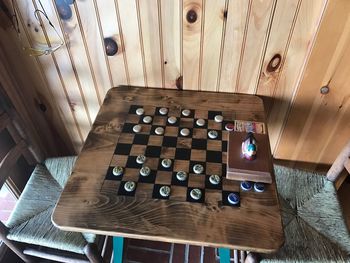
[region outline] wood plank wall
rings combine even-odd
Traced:
[[[328,0],[178,0],[171,1],[159,0],[93,0],[89,1],[75,0],[68,7],[73,16],[66,20],[60,19],[57,3],[65,0],[40,1],[58,33],[65,41],[65,45],[53,54],[36,58],[26,56],[20,47],[25,46],[39,47],[45,45],[56,46],[60,40],[55,31],[40,14],[38,21],[34,15],[34,10],[40,7],[39,0],[16,0],[15,5],[21,33],[20,41],[12,27],[2,30],[1,45],[18,49],[18,54],[11,53],[7,56],[23,80],[23,74],[17,68],[26,68],[26,72],[30,72],[36,91],[51,110],[53,126],[60,130],[61,137],[78,152],[81,148],[106,92],[109,88],[123,84],[165,88],[174,88],[181,83],[184,89],[255,94],[267,97],[268,122],[272,148],[276,156],[289,156],[284,146],[287,130],[285,128],[298,87],[315,40],[324,12],[327,8]],[[112,37],[118,44],[118,53],[113,56],[106,56],[103,41],[107,37]],[[197,20],[188,23],[187,16],[189,10],[195,10]],[[11,0],[4,0],[12,13]]]

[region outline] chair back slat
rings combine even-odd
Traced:
[[[0,132],[4,130],[6,128],[7,128],[10,123],[10,119],[7,113],[5,112],[3,112],[0,116]]]
[[[345,165],[345,168],[350,175],[350,156],[349,159],[345,162],[344,167]]]
[[[13,167],[22,154],[26,149],[27,145],[25,141],[21,140],[20,142],[16,144],[13,148],[12,147],[1,161],[0,164],[0,189],[6,180],[10,175],[10,172]]]
[[[348,173],[343,173],[345,168],[349,173],[350,167],[349,161],[350,153],[350,140],[344,147],[330,168],[327,173],[327,179],[335,183],[337,187],[338,188],[344,180]]]

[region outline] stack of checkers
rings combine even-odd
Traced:
[[[240,182],[226,179],[227,141],[229,131],[233,130],[234,116],[232,112],[228,112],[186,109],[170,109],[163,107],[132,105],[127,116],[106,176],[106,183],[110,182],[116,184],[116,191],[118,195],[141,197],[201,203],[217,203],[225,206],[240,206],[240,193],[250,191],[263,192],[264,185],[256,184],[251,187],[242,187]]]

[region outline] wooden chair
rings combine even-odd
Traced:
[[[323,174],[285,167],[280,165],[275,165],[275,171],[276,181],[282,212],[282,218],[284,227],[285,239],[284,245],[276,254],[256,254],[252,253],[248,254],[246,262],[255,262],[260,260],[263,262],[350,262],[350,236],[349,231],[343,216],[342,210],[337,197],[337,190],[344,179],[350,172],[350,141],[349,141],[326,174]]]
[[[67,180],[71,173],[76,157],[49,158],[42,164],[37,164],[18,201],[6,225],[0,222],[0,239],[25,262],[35,262],[37,257],[63,262],[103,262],[101,255],[101,248],[105,242],[105,237],[92,234],[61,231],[52,224],[51,219],[51,215],[54,207]],[[16,163],[20,156],[29,154],[27,144],[15,131],[10,119],[4,111],[0,116],[0,131],[7,129],[11,130],[11,135],[15,135],[15,145],[5,156],[0,163],[0,189],[11,174],[11,169]]]

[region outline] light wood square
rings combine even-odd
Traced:
[[[199,188],[205,188],[205,175],[201,174],[202,175],[193,174],[189,174],[188,185],[188,187]]]
[[[113,155],[110,165],[111,166],[120,166],[125,167],[127,162],[128,156],[126,155]]]
[[[220,140],[210,140],[210,138],[207,142],[207,150],[212,151],[222,151],[222,141]]]
[[[148,166],[151,170],[155,170],[155,172],[158,168],[159,158],[147,157],[146,158],[146,163],[145,161],[144,166]]]
[[[180,171],[190,172],[189,171],[190,162],[186,160],[175,160],[174,163],[174,168],[173,170],[177,172]]]
[[[126,133],[121,133],[119,137],[118,143],[121,143],[132,144],[134,139],[134,134]]]
[[[169,185],[171,184],[172,172],[162,171],[157,171],[155,183],[158,184],[165,185]]]
[[[204,162],[206,161],[206,150],[198,150],[192,149],[191,151],[191,155],[190,159],[193,161],[197,161]]]
[[[182,148],[191,149],[192,147],[192,139],[190,138],[186,138],[178,137],[177,142],[177,148]]]
[[[140,171],[139,169],[131,168],[125,168],[124,173],[122,180],[123,181],[132,181],[137,182],[139,178],[139,171]]]
[[[171,136],[176,137],[178,136],[178,127],[166,126],[165,130],[165,134],[163,135],[167,136]]]
[[[161,146],[163,141],[163,136],[154,135],[150,135],[148,143],[148,145],[153,146]]]
[[[205,119],[205,121],[208,117],[208,111],[204,110],[195,110],[195,116],[194,114],[195,119],[200,119],[198,118]]]
[[[223,178],[222,185],[223,190],[225,191],[240,192],[240,182],[235,180],[230,180],[226,178]]]
[[[209,175],[215,174],[220,175],[222,175],[222,164],[217,163],[213,163],[207,162],[206,165],[206,173]]]
[[[207,129],[198,128],[194,128],[193,131],[193,136],[191,137],[198,139],[207,139],[207,131],[208,133]]]
[[[183,128],[192,128],[193,126],[193,119],[191,118],[181,118],[180,121],[180,127]]]
[[[208,130],[213,130],[211,129],[217,130],[221,130],[222,128],[222,123],[215,122],[214,120],[208,120]]]
[[[133,114],[128,114],[126,119],[126,123],[131,123],[138,124],[140,120],[141,117],[142,119],[142,116],[135,115]]]
[[[136,193],[135,191],[135,196],[139,198],[137,199],[148,199],[152,198],[152,196],[154,184],[144,183],[142,183],[138,182],[137,184]]]
[[[160,156],[161,159],[165,158],[174,159],[175,157],[175,152],[176,148],[170,147],[162,147],[161,153]]]
[[[153,123],[153,125],[165,126],[167,122],[167,117],[163,116],[154,116]]]
[[[144,155],[145,153],[146,145],[139,145],[133,144],[135,145],[132,145],[130,153],[131,157],[132,156]]]
[[[214,206],[218,206],[218,202],[222,200],[222,191],[220,190],[206,189],[205,194],[205,200],[206,204]]]
[[[178,186],[172,185],[171,188],[171,193],[169,197],[170,200],[182,201],[186,201],[187,193],[187,187],[182,186]]]

